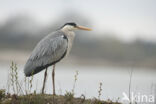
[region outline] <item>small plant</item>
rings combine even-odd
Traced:
[[[27,84],[27,78],[25,76],[24,81],[25,87],[24,85],[25,89],[25,93],[27,96],[28,92],[27,87],[28,89]]]
[[[65,99],[67,101],[64,101],[68,104],[73,104],[74,94],[70,92],[67,92],[66,90]]]
[[[31,93],[32,92],[33,82],[33,76],[30,78],[26,78],[25,76],[24,81],[25,93],[27,95]]]
[[[5,96],[5,91],[6,90],[2,89],[0,91],[0,102]]]
[[[11,85],[13,92],[13,93],[18,95],[18,94],[22,93],[22,91],[21,87],[19,83],[18,76],[17,68],[17,64],[12,61],[10,68],[11,68],[10,75],[9,79],[10,78]]]
[[[32,85],[33,79],[33,75],[29,81],[30,85],[30,87],[29,91],[31,92],[33,84]]]
[[[102,83],[100,81],[99,85],[98,96],[99,101],[100,100],[102,89]]]
[[[74,82],[72,92],[74,95],[75,86],[78,78],[78,74],[79,74],[77,70],[76,73],[74,77]]]
[[[32,85],[33,81],[33,75],[30,79],[25,77],[24,80],[24,84],[25,86],[22,86],[23,83],[23,81],[21,81],[22,83],[18,83],[20,82],[18,75],[18,71],[17,64],[12,61],[10,68],[11,69],[9,73],[7,85],[8,89],[8,94],[10,89],[11,88],[13,92],[13,94],[19,95],[23,94],[22,95],[26,94],[26,95],[30,93],[31,93],[32,88],[33,84]],[[24,92],[22,88],[23,88],[25,87],[25,88]]]

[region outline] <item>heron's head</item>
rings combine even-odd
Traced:
[[[92,30],[88,28],[83,26],[80,26],[73,22],[69,23],[67,23],[62,26],[61,29],[65,31],[70,31],[79,30],[83,30],[90,31]]]

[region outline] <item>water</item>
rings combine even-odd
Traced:
[[[103,100],[110,99],[115,100],[123,97],[123,93],[124,91],[127,95],[128,93],[128,89],[130,77],[130,72],[131,68],[120,68],[106,67],[80,66],[74,66],[62,65],[58,64],[56,67],[56,93],[59,94],[63,94],[67,91],[71,91],[73,87],[75,71],[79,71],[78,79],[76,83],[75,89],[75,93],[77,97],[81,96],[81,94],[84,94],[87,98],[91,98],[98,97],[99,83],[102,82],[102,92],[101,99],[105,99]],[[132,80],[131,91],[137,94],[144,94],[149,95],[154,93],[154,88],[156,85],[156,70],[148,69],[140,69],[134,68],[133,71]],[[7,88],[6,86],[8,75],[9,65],[5,64],[0,64],[0,88]],[[37,90],[39,93],[42,87],[42,86],[44,71],[43,71],[34,76],[33,87],[33,89]],[[51,79],[52,67],[49,67],[48,72],[48,79],[46,85],[46,93],[52,93],[52,81]],[[24,76],[23,71],[23,65],[19,66],[18,65],[19,71],[19,76],[20,80],[24,80]]]

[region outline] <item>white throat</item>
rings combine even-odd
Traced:
[[[67,37],[68,39],[68,49],[66,50],[68,50],[66,55],[68,55],[72,47],[72,45],[75,35],[74,30],[76,29],[72,26],[66,26],[62,28],[61,31],[63,31]]]

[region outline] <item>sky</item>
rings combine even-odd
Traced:
[[[42,23],[45,24],[55,20],[57,18],[68,11],[74,11],[78,12],[83,15],[88,19],[91,21],[94,32],[99,32],[103,33],[107,32],[114,33],[113,36],[127,41],[131,40],[135,40],[136,38],[148,40],[152,41],[156,41],[156,0],[0,0],[0,22],[1,24],[10,17],[20,13],[26,13],[32,15],[36,19]],[[103,35],[102,33],[99,37]]]

